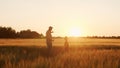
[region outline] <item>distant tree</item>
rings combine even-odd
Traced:
[[[45,38],[45,37],[41,32],[40,37],[41,38]]]
[[[24,30],[20,31],[19,36],[21,38],[40,38],[40,34],[34,31],[31,31],[29,28],[28,30]]]
[[[23,30],[19,32],[17,32],[13,29],[10,27],[4,27],[0,26],[0,38],[44,38],[44,35],[42,33],[40,34],[35,31],[31,31],[30,29],[27,30]]]
[[[16,36],[16,31],[10,27],[0,27],[0,38],[16,38],[17,34]]]

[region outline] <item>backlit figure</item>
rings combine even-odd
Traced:
[[[65,50],[67,50],[68,52],[69,46],[68,40],[67,36],[63,39],[65,39],[65,43],[64,44]]]
[[[53,27],[50,26],[46,33],[46,42],[48,49],[51,49],[52,47],[52,34],[50,33],[53,33],[52,30]]]

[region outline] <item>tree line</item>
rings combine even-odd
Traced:
[[[93,38],[106,39],[120,39],[120,36],[88,36],[85,38]]]
[[[4,27],[0,26],[0,38],[44,38],[44,35],[41,33],[40,35],[39,33],[35,31],[31,31],[30,29],[24,30],[22,30],[19,32],[16,31],[10,27]]]

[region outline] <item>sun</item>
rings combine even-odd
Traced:
[[[71,28],[69,34],[71,36],[72,36],[76,37],[81,36],[81,30],[79,28],[73,27],[75,28]]]

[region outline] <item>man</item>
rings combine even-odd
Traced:
[[[50,26],[46,33],[46,40],[47,46],[50,50],[52,47],[52,34],[50,33],[53,33],[52,30],[53,27]]]

